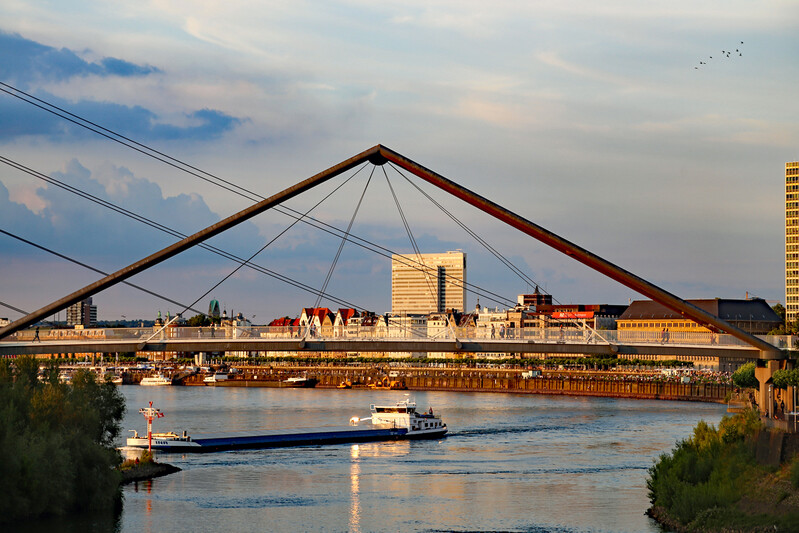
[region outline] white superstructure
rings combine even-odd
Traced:
[[[146,436],[140,436],[136,430],[129,430],[134,433],[132,437],[127,438],[126,443],[127,447],[144,448],[151,447],[162,450],[173,450],[177,451],[200,447],[200,445],[192,440],[190,436],[184,431],[182,435],[178,435],[173,432],[157,433],[151,433],[151,440]]]
[[[209,385],[213,385],[220,381],[224,381],[228,380],[228,374],[221,372],[217,372],[213,374],[208,376],[203,379],[204,384]]]
[[[152,376],[145,377],[141,380],[140,385],[147,386],[162,386],[171,385],[172,383],[171,379],[166,377],[162,374],[156,374]]]
[[[385,406],[372,404],[370,408],[371,412],[371,420],[373,425],[390,424],[394,427],[408,428],[408,438],[442,436],[447,433],[447,426],[438,416],[434,415],[432,407],[426,413],[419,413],[415,402],[409,399],[405,399],[394,404]]]

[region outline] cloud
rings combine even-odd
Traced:
[[[177,139],[203,141],[215,139],[245,121],[217,110],[205,109],[185,113],[179,116],[185,124],[181,125],[162,123],[156,113],[140,106],[129,106],[107,102],[99,102],[84,100],[72,104],[53,95],[40,93],[37,97],[73,114],[101,124],[106,128],[132,138],[143,139]],[[38,135],[48,137],[57,142],[61,139],[85,139],[96,135],[72,121],[49,113],[9,96],[0,99],[0,142],[26,135]]]
[[[0,63],[0,78],[8,82],[26,86],[35,81],[63,81],[76,76],[117,76],[121,77],[144,76],[161,72],[158,68],[147,65],[137,65],[121,59],[106,57],[97,62],[87,62],[72,51],[66,48],[57,49],[24,38],[17,34],[0,31],[0,49],[4,58]]]
[[[8,190],[0,182],[0,227],[27,239],[88,262],[111,264],[116,267],[137,260],[179,239],[51,185],[36,190],[37,201],[45,205],[37,214],[24,205],[10,200]],[[61,171],[50,174],[56,180],[186,234],[191,234],[220,220],[219,216],[212,212],[202,197],[197,194],[181,194],[174,196],[164,196],[159,185],[134,175],[128,169],[107,164],[93,172],[81,165],[78,160],[72,159]],[[255,226],[248,221],[225,235],[223,248],[239,255],[249,255],[257,244],[262,241]],[[212,255],[206,254],[207,263],[228,264]],[[5,238],[0,241],[0,253],[8,250],[9,240]]]
[[[540,62],[578,77],[627,88],[631,87],[634,84],[628,79],[614,75],[604,71],[591,68],[578,64],[569,62],[563,59],[558,54],[549,51],[537,53],[536,57]]]
[[[210,108],[173,112],[168,120],[142,105],[127,105],[103,101],[97,101],[84,97],[73,103],[44,91],[33,91],[35,97],[129,137],[152,140],[162,139],[169,140],[175,139],[202,141],[215,139],[246,121]],[[46,82],[64,82],[77,77],[96,76],[102,78],[144,77],[161,71],[157,67],[138,65],[118,58],[106,57],[96,62],[87,62],[67,48],[58,49],[40,44],[17,35],[0,31],[0,79],[23,90],[28,86]],[[55,141],[65,138],[84,139],[94,134],[70,121],[23,102],[12,89],[1,87],[6,92],[0,99],[0,142],[23,136],[35,135],[49,137]]]

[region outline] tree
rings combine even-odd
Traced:
[[[187,323],[189,327],[206,327],[211,325],[211,319],[207,315],[197,314],[189,319]]]
[[[791,369],[789,370],[777,370],[773,375],[772,380],[775,388],[786,389],[790,386],[799,386],[799,369]]]
[[[58,383],[58,367],[50,363],[44,382],[38,379],[38,363],[32,357],[19,357],[12,368],[7,359],[0,360],[0,430],[0,494],[0,522],[11,522],[43,515],[60,515],[87,510],[113,509],[119,502],[119,473],[113,468],[120,463],[120,457],[113,444],[120,431],[120,424],[125,409],[123,397],[112,383],[96,383],[93,373],[84,370],[75,374],[71,385]]]
[[[795,335],[799,334],[799,319],[795,320],[792,322],[787,322],[787,316],[785,307],[782,304],[778,303],[771,307],[782,321],[782,324],[778,327],[770,331],[768,335]]]
[[[732,376],[733,383],[738,387],[743,388],[759,388],[759,383],[755,376],[756,363],[752,362],[743,365],[734,372]]]

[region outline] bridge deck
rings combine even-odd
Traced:
[[[80,353],[151,352],[226,352],[230,351],[259,352],[279,352],[408,353],[492,353],[580,355],[620,355],[711,356],[755,359],[761,357],[760,352],[751,346],[669,342],[661,343],[629,342],[625,344],[618,344],[600,340],[590,341],[572,339],[556,340],[506,339],[445,339],[395,338],[382,339],[374,338],[358,339],[336,338],[300,339],[293,338],[178,338],[146,340],[120,339],[94,339],[0,342],[0,355]]]

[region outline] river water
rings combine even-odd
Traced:
[[[185,455],[160,453],[158,459],[183,468],[179,473],[124,487],[124,510],[114,526],[119,532],[144,533],[167,531],[217,532],[264,531],[511,531],[534,532],[659,532],[657,524],[644,515],[648,502],[645,481],[653,460],[689,434],[700,419],[717,425],[726,410],[721,404],[481,393],[413,392],[420,410],[432,406],[449,426],[450,435],[439,440],[300,447]],[[190,435],[260,429],[343,425],[354,415],[368,416],[369,403],[392,403],[405,397],[404,391],[123,386],[128,410],[122,427],[144,432],[147,424],[137,410],[151,400],[167,415],[156,422],[155,430],[188,430]]]

